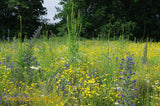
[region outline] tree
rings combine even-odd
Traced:
[[[2,27],[2,29],[0,29],[0,32],[4,32],[0,35],[3,36],[10,32],[10,36],[15,36],[20,30],[20,17],[22,17],[22,26],[23,36],[27,35],[28,37],[31,36],[34,31],[40,24],[40,16],[46,14],[46,9],[42,6],[43,0],[3,0],[0,5],[0,23],[1,21],[0,27]]]
[[[159,32],[160,26],[160,0],[150,0],[146,1],[142,0],[61,0],[60,5],[62,5],[63,9],[57,8],[57,9],[59,13],[57,14],[55,18],[60,18],[62,19],[60,23],[61,27],[59,27],[60,31],[61,31],[65,32],[66,22],[66,17],[70,12],[70,6],[71,2],[74,2],[74,10],[75,12],[79,11],[81,12],[81,16],[82,32],[81,36],[88,37],[93,37],[91,36],[97,37],[100,33],[104,32],[104,36],[108,35],[112,37],[113,36],[118,36],[123,35],[126,37],[134,38],[135,37],[140,38],[144,38],[143,39],[148,37],[152,38],[156,38],[158,41],[160,38],[160,30]]]

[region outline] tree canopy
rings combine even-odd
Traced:
[[[135,38],[133,37],[142,38],[146,38],[148,37],[153,38],[157,40],[160,40],[160,30],[159,32],[160,26],[160,0],[146,0],[148,1],[142,0],[61,0],[59,4],[62,5],[63,9],[57,8],[58,13],[55,17],[56,20],[56,18],[60,18],[62,19],[60,23],[61,26],[57,29],[61,32],[66,30],[66,17],[69,13],[70,15],[71,8],[71,4],[74,3],[74,11],[76,14],[79,10],[81,14],[81,18],[82,30],[81,36],[88,37],[92,37],[92,36],[96,37],[100,35],[105,37],[108,36],[119,36],[123,34],[126,37]],[[62,34],[64,33],[59,33],[60,34],[64,35]]]
[[[31,35],[34,31],[40,24],[40,16],[46,14],[46,9],[42,6],[43,0],[1,0],[0,7],[0,37],[8,35],[13,36],[18,35],[18,34],[20,31],[20,23],[22,24],[23,36],[28,35],[26,36],[31,36]],[[22,20],[22,22],[20,22],[20,21],[20,16]],[[11,34],[8,34],[9,33]]]

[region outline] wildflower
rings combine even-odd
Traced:
[[[122,67],[119,67],[119,69],[122,69]]]
[[[132,62],[132,64],[135,64],[135,62]]]
[[[37,70],[41,68],[40,66],[36,67],[33,66],[29,68]]]
[[[134,89],[137,91],[138,91],[138,89]]]
[[[122,67],[126,67],[127,68],[123,68],[126,70],[122,72],[124,73],[120,72],[119,73],[119,74],[123,74],[124,75],[123,77],[121,76],[120,75],[119,79],[123,79],[124,80],[120,80],[122,84],[119,84],[119,86],[120,86],[122,90],[116,89],[121,92],[122,95],[120,95],[122,99],[121,98],[121,103],[120,105],[126,104],[130,104],[131,105],[134,100],[135,96],[134,97],[134,92],[135,90],[133,88],[133,84],[134,86],[136,82],[136,78],[135,80],[130,80],[132,79],[132,75],[136,74],[135,73],[134,74],[132,70],[134,62],[130,61],[134,59],[131,57],[127,57],[129,56],[125,57],[128,59],[126,60],[122,58],[121,60],[123,60],[121,64],[120,63],[121,67],[120,65],[119,69],[122,70]]]
[[[138,81],[136,80],[136,79],[132,81],[134,82]]]

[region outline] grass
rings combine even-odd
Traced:
[[[145,65],[143,62],[144,52],[144,48],[147,43],[136,42],[138,43],[125,40],[110,41],[104,40],[85,40],[75,41],[79,44],[78,55],[73,63],[68,56],[68,48],[67,44],[66,37],[53,37],[55,38],[43,39],[38,39],[33,42],[32,40],[30,41],[20,42],[16,40],[8,42],[6,41],[1,41],[0,54],[0,104],[6,106],[25,106],[23,105],[30,106],[28,105],[37,106],[52,106],[50,105],[65,106],[75,105],[82,106],[109,106],[121,104],[117,102],[120,98],[123,102],[123,97],[117,95],[121,93],[117,89],[117,85],[116,83],[120,81],[119,77],[123,76],[119,74],[122,60],[122,58],[127,59],[126,57],[132,54],[133,62],[135,63],[132,68],[133,72],[135,72],[135,75],[133,75],[131,80],[137,79],[134,88],[139,90],[136,93],[136,97],[132,100],[136,106],[151,106],[160,106],[160,63],[160,43],[153,42],[149,42],[145,51],[147,50]],[[128,67],[125,64],[124,67]],[[127,105],[126,103],[121,105]]]

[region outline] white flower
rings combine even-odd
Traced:
[[[36,67],[33,66],[29,68],[37,70],[41,68],[40,66]]]

